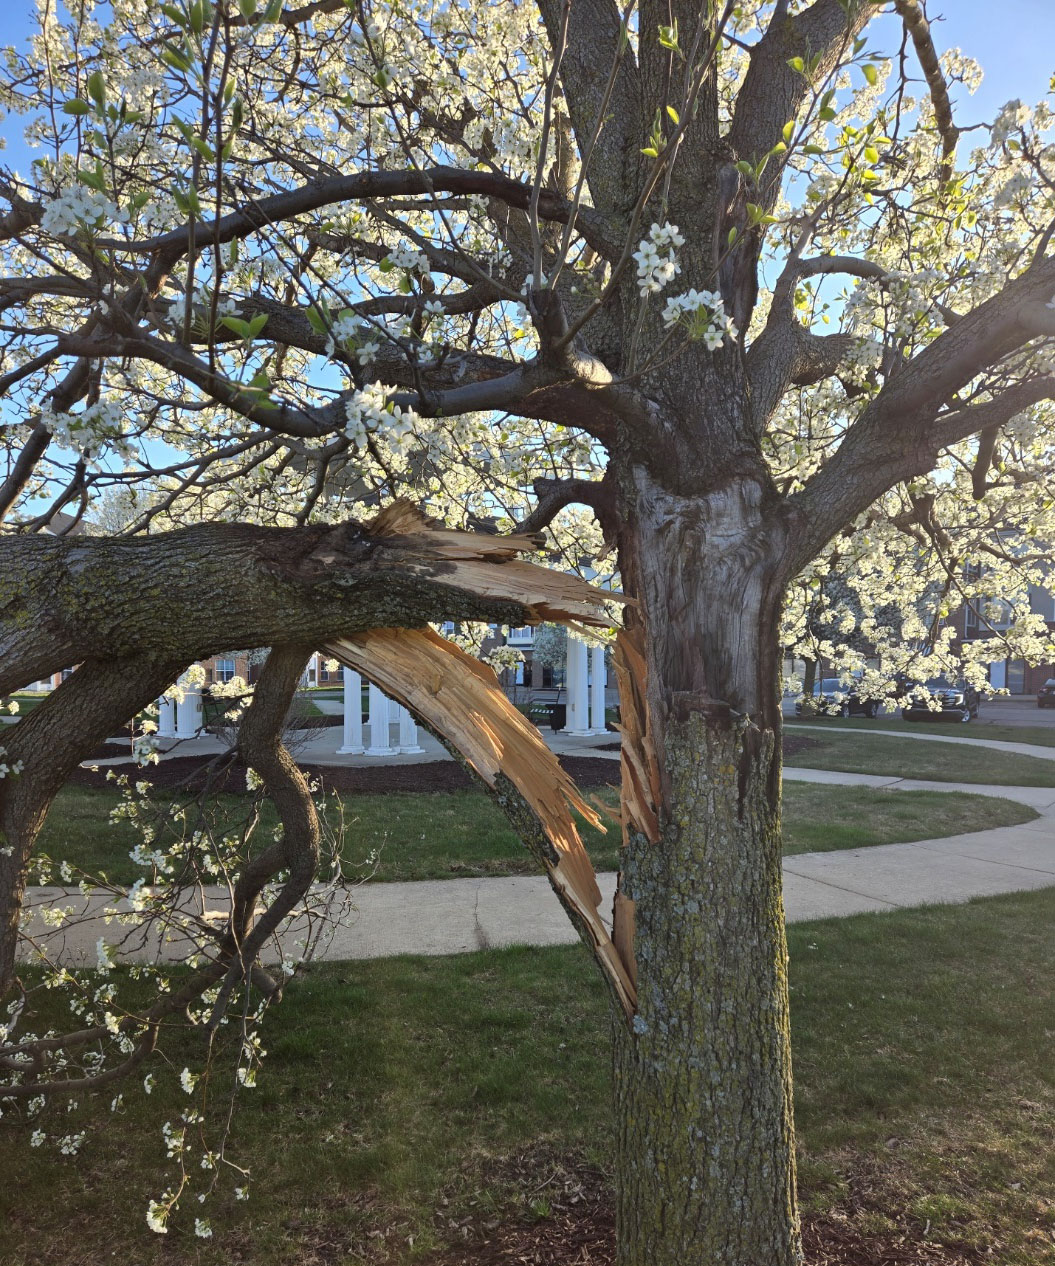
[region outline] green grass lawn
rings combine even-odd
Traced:
[[[851,733],[834,729],[827,734],[821,729],[806,730],[791,723],[788,728],[789,735],[800,734],[818,744],[785,759],[786,766],[845,771],[917,779],[1000,785],[1055,786],[1055,761],[995,751],[987,748],[936,742],[920,742],[869,731],[876,723],[865,721]],[[944,733],[951,731],[955,737],[968,737],[966,726],[950,727]],[[834,724],[842,727],[846,722],[838,721]]]
[[[517,840],[502,813],[479,791],[447,793],[398,793],[345,796],[346,856],[354,866],[375,849],[380,856],[375,878],[385,881],[535,873],[537,866]],[[1028,821],[1037,816],[1028,808],[1003,799],[928,792],[895,792],[853,787],[834,787],[789,782],[784,789],[785,853],[825,851],[936,837]],[[138,838],[126,822],[111,823],[107,815],[119,799],[114,791],[66,788],[58,796],[41,835],[40,850],[94,874],[104,871],[116,882],[131,882],[144,873],[127,856]],[[597,870],[617,869],[620,834],[614,823],[606,835],[587,827],[583,834]],[[221,796],[220,805],[233,822],[247,810],[245,797]],[[276,820],[268,802],[263,809],[262,829],[268,832]],[[610,805],[618,800],[613,790],[601,793]]]
[[[164,1240],[146,1230],[144,1209],[163,1184],[160,1123],[189,1104],[178,1084],[178,1070],[200,1058],[200,1045],[172,1034],[167,1062],[155,1056],[156,1090],[145,1099],[135,1078],[117,1119],[107,1112],[114,1088],[41,1122],[50,1131],[86,1130],[84,1150],[74,1159],[26,1146],[32,1128],[8,1113],[0,1124],[0,1172],[19,1178],[0,1185],[0,1260],[7,1266],[92,1266],[111,1261],[146,1266],[410,1262],[459,1237],[458,1223],[547,1219],[549,1186],[563,1170],[593,1165],[607,1172],[613,1138],[607,1106],[608,1020],[602,985],[584,951],[562,948],[510,950],[436,959],[409,958],[319,966],[293,982],[265,1026],[268,1057],[257,1089],[241,1093],[228,1155],[254,1172],[247,1203],[222,1194],[206,1207],[215,1236],[198,1241],[189,1230],[200,1207],[191,1199]],[[1055,997],[1055,889],[942,907],[793,925],[789,930],[801,1193],[808,1220],[837,1223],[870,1243],[931,1240],[1006,1266],[1035,1266],[1055,1260],[1055,1062],[1050,1058]]]
[[[979,716],[968,725],[957,721],[939,720],[923,722],[905,721],[899,716],[885,716],[869,719],[859,717],[843,718],[837,717],[785,718],[785,725],[790,728],[799,725],[831,725],[863,731],[894,731],[904,733],[921,733],[967,739],[1025,743],[1046,747],[1055,747],[1055,726],[1008,725],[990,718],[983,703]]]

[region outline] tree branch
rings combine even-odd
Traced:
[[[894,6],[911,38],[928,86],[935,115],[935,120],[942,142],[941,180],[943,184],[950,178],[959,132],[954,122],[948,90],[931,34],[929,24],[922,6],[917,0],[894,0]]]
[[[358,172],[313,182],[297,188],[247,202],[243,208],[213,221],[195,221],[191,228],[175,230],[147,240],[101,239],[96,245],[116,252],[158,256],[170,266],[190,250],[215,248],[269,227],[328,206],[345,202],[421,194],[451,193],[482,196],[496,199],[521,210],[528,210],[532,187],[495,172],[462,170],[450,167],[436,167],[422,170]],[[607,258],[618,258],[619,250],[604,217],[588,208],[580,208],[575,217],[575,226],[589,245]],[[540,194],[538,211],[542,219],[565,224],[573,213],[566,202],[551,191],[545,190]]]

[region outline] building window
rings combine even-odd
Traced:
[[[231,681],[236,673],[236,664],[234,659],[230,658],[220,658],[215,661],[215,681],[219,683],[227,683]]]

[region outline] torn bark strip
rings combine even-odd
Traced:
[[[595,588],[576,575],[549,569],[516,557],[520,554],[539,550],[541,537],[533,535],[497,536],[448,529],[428,517],[409,501],[400,500],[387,507],[364,527],[369,537],[384,540],[388,550],[399,550],[399,565],[482,597],[516,601],[529,609],[529,623],[547,620],[606,628],[611,622],[603,607],[606,601],[628,602],[622,594]]]
[[[588,804],[533,725],[515,709],[501,689],[492,670],[431,630],[378,629],[328,643],[322,651],[363,675],[424,720],[459,752],[490,788],[500,792],[503,778],[513,785],[540,824],[550,847],[539,852],[552,886],[595,955],[628,1018],[635,1014],[636,998],[633,982],[599,913],[600,896],[595,873],[572,816],[572,808],[593,825],[604,829],[595,810]]]

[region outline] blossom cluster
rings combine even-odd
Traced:
[[[632,256],[637,264],[638,289],[642,296],[658,292],[668,285],[681,270],[676,257],[676,252],[686,241],[676,225],[652,223],[648,237],[639,242],[639,248]]]
[[[373,361],[381,347],[379,338],[363,338],[363,330],[369,328],[365,319],[350,311],[342,313],[331,320],[330,331],[325,347],[327,357],[331,357],[338,345],[348,352],[353,352],[359,365],[365,367]]]
[[[725,311],[723,297],[716,291],[698,291],[693,288],[669,299],[662,313],[663,324],[669,329],[681,323],[688,327],[690,337],[694,340],[702,340],[709,351],[715,351],[723,344],[726,335],[735,340],[738,333],[735,323]]]
[[[1030,122],[1032,115],[1032,110],[1018,99],[1013,99],[1004,105],[991,127],[991,143],[995,146],[1003,145],[1012,133],[1024,127]]]
[[[388,253],[387,259],[395,268],[427,274],[430,270],[429,260],[425,253],[417,250],[408,245],[402,243]]]
[[[126,459],[132,456],[132,448],[124,436],[127,403],[116,395],[110,394],[78,413],[57,412],[48,401],[41,409],[41,421],[59,446],[76,451],[97,450],[104,444]]]
[[[372,435],[382,433],[388,442],[398,449],[412,436],[418,417],[411,408],[400,406],[388,398],[396,388],[372,384],[363,389],[352,392],[345,405],[346,423],[343,434],[358,447],[363,448]]]
[[[41,217],[41,226],[45,232],[58,236],[72,235],[85,229],[98,230],[113,224],[123,224],[129,222],[128,214],[103,195],[79,183],[63,191],[47,203]]]

